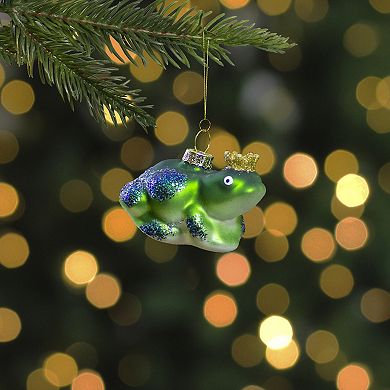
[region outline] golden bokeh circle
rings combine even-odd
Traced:
[[[377,100],[377,93],[376,95],[378,85],[381,80],[380,78],[373,76],[367,76],[358,83],[356,89],[356,98],[359,104],[365,108],[369,110],[375,110],[380,108],[380,104]]]
[[[384,289],[374,288],[367,291],[362,297],[360,305],[361,311],[365,318],[374,323],[379,323],[384,322],[390,319],[390,293]]]
[[[306,22],[312,23],[317,22],[325,18],[328,12],[329,8],[329,4],[328,0],[295,0],[294,8],[297,15],[301,19]]]
[[[5,307],[0,307],[0,343],[4,343],[13,341],[18,337],[20,333],[22,328],[22,324],[19,315],[15,311]]]
[[[370,375],[366,368],[359,364],[353,363],[346,366],[339,371],[336,382],[338,390],[368,390],[371,384]]]
[[[321,228],[316,227],[311,229],[304,234],[302,238],[301,245],[301,249],[305,256],[312,261],[317,262],[322,262],[330,260],[333,256],[335,252],[336,248],[335,242],[332,234],[328,230]]]
[[[105,390],[104,382],[100,375],[97,372],[89,370],[83,370],[75,377],[72,383],[71,390]]]
[[[159,141],[166,145],[171,146],[177,145],[181,143],[186,139],[188,135],[189,129],[188,123],[185,117],[181,113],[173,111],[167,111],[159,116],[156,121],[155,135]]]
[[[7,268],[16,268],[20,267],[25,264],[29,256],[30,252],[28,242],[21,234],[10,232],[0,236],[0,263]]]
[[[296,227],[298,222],[297,215],[293,207],[287,203],[281,202],[275,202],[266,208],[264,214],[265,223],[265,227],[269,230],[276,230],[286,235],[289,235],[293,233]]]
[[[24,114],[31,110],[34,104],[35,100],[35,95],[31,85],[24,81],[20,80],[14,80],[7,83],[3,88],[1,92],[1,102],[3,106],[6,110],[12,114],[17,115]]]
[[[255,250],[258,256],[264,260],[268,262],[276,262],[282,260],[287,254],[289,249],[289,245],[287,237],[282,233],[276,230],[270,230],[272,231],[265,230],[256,238],[255,245]]]
[[[370,193],[369,185],[364,177],[354,174],[347,174],[338,180],[336,186],[336,195],[339,201],[348,207],[356,207],[364,204],[367,200]]]
[[[384,14],[390,13],[390,4],[388,0],[369,0],[369,2],[374,9],[378,12]]]
[[[195,104],[199,102],[203,99],[203,77],[199,74],[195,72],[191,71],[186,71],[179,74],[175,79],[173,85],[173,92],[175,97],[181,102],[188,105]]]
[[[298,360],[300,354],[300,350],[298,344],[295,340],[291,340],[289,344],[285,347],[281,349],[275,350],[267,347],[265,356],[268,363],[275,368],[279,370],[285,370],[290,368],[294,366]]]
[[[261,11],[270,16],[275,16],[283,14],[288,11],[292,3],[292,0],[281,0],[277,1],[273,0],[257,0],[258,7],[259,7]]]
[[[107,237],[116,242],[120,243],[128,241],[132,239],[135,235],[137,231],[137,227],[133,221],[125,210],[118,206],[110,209],[103,215],[102,222],[102,228]]]
[[[144,64],[142,60],[139,56],[134,56],[135,63],[130,63],[130,71],[133,76],[139,81],[143,83],[150,83],[155,81],[159,79],[163,72],[163,67],[157,63],[155,59],[151,58],[147,53],[143,53],[146,63]],[[161,56],[157,53],[154,55],[161,61]]]
[[[10,216],[14,214],[18,207],[19,203],[19,196],[17,190],[13,186],[9,184],[4,182],[0,182],[0,200],[1,198],[0,207],[0,218],[5,218]]]
[[[339,149],[334,151],[327,156],[325,161],[324,168],[325,172],[329,179],[336,183],[340,179],[347,174],[352,173],[357,174],[359,170],[359,164],[357,159],[354,154],[346,150]]]
[[[206,299],[204,303],[203,309],[203,313],[205,318],[209,323],[215,327],[219,328],[228,326],[232,324],[235,320],[237,316],[238,311],[236,301],[232,295],[226,292],[221,291],[217,291],[209,295]]]
[[[101,191],[104,195],[106,197],[110,200],[114,201],[118,201],[120,191],[125,184],[133,180],[133,176],[129,172],[124,169],[120,168],[112,168],[104,173],[101,179],[100,186]]]
[[[363,57],[367,56],[371,54],[377,49],[378,45],[378,35],[375,29],[369,25],[365,23],[357,23],[352,25],[348,28],[344,34],[343,40],[344,46],[350,54],[356,57]]]
[[[350,217],[360,218],[363,214],[365,209],[365,205],[363,204],[359,206],[353,207],[348,207],[339,201],[335,195],[332,197],[331,204],[331,211],[334,216],[339,220],[341,220],[345,218]]]
[[[119,282],[117,278],[112,275],[100,273],[87,285],[85,293],[88,300],[92,305],[99,309],[105,309],[114,306],[118,301],[121,295],[121,287]]]
[[[339,222],[336,226],[335,231],[335,236],[336,240],[340,246],[347,250],[356,250],[362,248],[366,243],[368,239],[368,230],[366,225],[361,219],[351,217],[347,217]]]
[[[249,144],[244,147],[242,154],[246,154],[250,152],[258,154],[260,156],[259,160],[256,165],[256,172],[261,175],[264,175],[272,171],[276,163],[276,155],[274,149],[269,145],[265,143],[256,141]]]
[[[45,375],[45,371],[42,368],[35,370],[28,375],[26,383],[26,390],[58,390],[59,388],[60,387],[54,385],[48,381]]]
[[[350,294],[354,286],[354,278],[352,273],[347,267],[337,264],[333,264],[324,269],[321,273],[320,278],[320,285],[321,289],[325,294],[331,298],[336,299],[343,298]]]
[[[291,342],[293,335],[293,330],[292,326],[290,322],[287,318],[277,315],[273,315],[266,318],[260,323],[259,330],[259,335],[261,340],[267,347],[267,349],[279,350],[287,347]]]
[[[384,191],[390,194],[390,162],[388,162],[381,167],[378,174],[378,180],[379,184],[383,191]]]
[[[94,255],[85,251],[80,250],[73,252],[66,257],[64,264],[64,274],[69,281],[74,284],[79,285],[84,285],[92,281],[96,275],[98,271],[98,264],[96,259]]]
[[[236,287],[245,284],[250,276],[251,270],[250,264],[247,258],[243,255],[238,253],[233,252],[222,255],[218,260],[216,266],[216,273],[218,277],[222,282],[228,286],[232,287]]]
[[[309,187],[313,185],[317,178],[318,174],[318,168],[314,158],[307,154],[303,153],[295,153],[286,160],[284,164],[283,171],[284,177],[288,184],[295,188],[300,189],[304,189]]]
[[[69,355],[62,353],[54,353],[47,358],[44,362],[43,368],[44,368],[45,375],[48,381],[54,385],[60,387],[64,387],[70,385],[78,373],[78,369],[76,361]]]
[[[306,352],[311,359],[315,362],[321,364],[328,363],[336,358],[336,357],[339,352],[339,344],[337,339],[335,335],[329,331],[321,330],[317,330],[309,335],[306,341]]]
[[[270,315],[275,314],[280,315],[284,313],[287,309],[289,305],[290,301],[289,293],[282,285],[274,283],[269,283],[261,288],[257,293],[256,300],[257,305],[258,309],[266,315]]]

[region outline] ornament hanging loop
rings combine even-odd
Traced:
[[[200,151],[197,146],[199,137],[202,133],[206,133],[208,138],[208,142],[206,148],[202,151],[205,153],[209,150],[210,146],[211,138],[210,131],[212,126],[210,121],[207,117],[207,109],[208,89],[209,67],[209,52],[210,40],[206,39],[205,32],[204,28],[202,32],[203,54],[203,71],[204,87],[203,85],[204,96],[203,100],[204,104],[204,112],[203,119],[199,123],[199,130],[195,137],[194,146],[195,151]]]

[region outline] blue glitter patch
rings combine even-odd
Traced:
[[[192,237],[197,238],[201,240],[206,240],[207,236],[207,233],[202,219],[200,215],[195,215],[186,219],[186,224],[189,231]]]
[[[171,198],[177,193],[184,189],[186,185],[187,181],[187,176],[184,174],[178,172],[174,169],[162,169],[155,172],[144,179],[146,183],[146,188],[151,198],[162,202]]]
[[[120,193],[120,199],[126,206],[131,207],[132,207],[138,203],[142,197],[143,193],[143,187],[141,182],[137,179],[133,181],[126,184],[122,189]]]
[[[165,240],[169,235],[173,236],[174,234],[172,227],[168,225],[162,223],[157,220],[152,220],[152,221],[146,224],[144,224],[139,227],[142,232],[147,235],[156,240],[160,241]]]
[[[244,218],[245,217],[241,216],[241,228],[242,234],[243,236],[246,231],[246,226],[244,220]]]

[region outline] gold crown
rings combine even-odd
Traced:
[[[224,158],[227,164],[226,168],[231,168],[235,170],[242,171],[254,172],[256,168],[256,164],[259,158],[259,155],[251,152],[245,155],[240,154],[234,151],[233,152],[225,151]]]

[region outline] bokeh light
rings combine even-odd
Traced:
[[[154,159],[154,153],[153,148],[150,142],[144,138],[140,137],[132,137],[123,144],[121,150],[121,159],[124,164],[129,168],[136,171],[141,171],[146,169],[151,166]]]
[[[171,146],[177,145],[183,142],[186,138],[188,134],[189,130],[188,122],[185,117],[181,114],[177,112],[173,111],[167,111],[159,116],[156,121],[155,134],[159,141],[166,145]]]
[[[129,64],[131,60],[127,57],[129,56],[134,59],[136,56],[132,51],[126,50],[127,53],[124,51],[118,41],[117,41],[112,37],[110,35],[110,41],[115,53],[107,46],[105,47],[105,51],[107,55],[110,59],[113,62],[118,65],[122,65]]]
[[[390,194],[390,162],[388,162],[381,167],[378,174],[378,181],[380,186],[383,190],[384,191]]]
[[[340,349],[337,355],[333,360],[326,363],[315,363],[315,369],[320,378],[326,381],[335,382],[337,377],[338,372],[345,366],[346,366],[348,362],[346,356]]]
[[[265,355],[268,363],[275,368],[279,370],[283,370],[288,369],[294,366],[298,360],[300,354],[300,350],[298,345],[295,340],[291,340],[289,344],[285,347],[280,349],[275,350],[268,347]]]
[[[370,376],[366,368],[361,365],[357,364],[349,364],[340,370],[337,376],[337,390],[367,390],[370,386]]]
[[[54,353],[48,357],[45,361],[43,366],[45,375],[48,381],[54,385],[60,387],[69,386],[78,373],[78,367],[76,361],[70,356],[66,354],[62,353]]]
[[[150,83],[155,81],[159,79],[163,72],[163,67],[154,60],[156,59],[151,58],[147,53],[143,53],[147,64],[143,64],[142,59],[138,56],[135,57],[135,64],[130,62],[130,71],[133,76],[139,81],[145,83]],[[161,56],[157,53],[154,54],[161,62]]]
[[[102,221],[102,228],[105,234],[112,240],[116,242],[120,243],[131,240],[135,235],[137,231],[137,227],[128,214],[125,210],[120,207],[113,207],[106,212],[103,216]]]
[[[104,116],[106,123],[111,126],[107,126],[110,127],[122,127],[123,123],[121,117],[117,111],[114,111],[113,115],[105,105],[103,108]],[[130,118],[126,116],[125,121],[126,125],[130,120]],[[115,131],[113,133],[112,129],[111,131],[106,131],[108,135],[112,135]],[[131,96],[127,97],[127,100],[131,100]],[[115,141],[115,137],[114,135],[114,139]]]
[[[339,201],[345,205],[349,207],[355,207],[359,206],[363,204],[367,201],[369,194],[370,190],[366,179],[361,176],[354,174],[347,174],[338,180],[336,187],[336,195]]]
[[[213,163],[216,168],[222,168],[226,166],[226,163],[224,159],[224,151],[235,151],[240,152],[241,148],[239,143],[236,137],[230,133],[224,130],[220,129],[212,129],[213,135],[211,138],[210,147],[208,153],[212,154],[214,157]],[[207,140],[207,136],[203,138]]]
[[[249,144],[244,147],[242,154],[246,154],[250,152],[254,153],[259,154],[260,158],[256,165],[256,172],[261,175],[264,175],[270,172],[274,167],[276,163],[276,155],[274,149],[269,145],[265,143],[256,141]]]
[[[329,179],[336,183],[340,179],[344,176],[351,173],[353,174],[357,174],[359,170],[359,164],[357,159],[354,154],[346,150],[339,149],[334,151],[327,156],[325,161],[324,168],[325,172]]]
[[[354,286],[354,280],[353,276],[351,272],[347,267],[337,264],[333,264],[324,269],[321,273],[320,278],[320,286],[322,290],[325,294],[331,298],[336,299],[344,298],[346,296],[350,294]]]
[[[295,11],[298,17],[304,21],[312,23],[317,22],[325,18],[327,14],[329,9],[329,5],[328,0],[295,0]]]
[[[369,0],[369,2],[374,9],[380,13],[385,14],[390,13],[390,4],[388,0]]]
[[[95,277],[98,271],[98,264],[96,259],[94,255],[85,251],[79,250],[74,252],[73,252],[66,257],[64,264],[64,274],[68,281],[76,285],[84,285],[92,281]]]
[[[220,0],[220,3],[225,7],[229,9],[237,9],[242,8],[249,4],[250,0]]]
[[[209,323],[215,327],[219,328],[228,326],[232,324],[235,320],[237,316],[238,311],[236,302],[234,298],[231,294],[222,291],[218,291],[211,294],[206,298],[203,309],[203,313],[205,318]]]
[[[12,162],[17,157],[19,150],[19,144],[17,139],[14,134],[8,131],[0,130],[0,164],[6,164]]]
[[[48,381],[45,375],[45,371],[42,369],[37,369],[30,373],[27,378],[26,385],[26,390],[58,390],[59,388],[60,387],[54,385]]]
[[[281,316],[276,315],[272,315],[263,320],[260,325],[259,330],[259,335],[262,342],[266,345],[268,349],[272,349],[276,350],[286,348],[290,343],[292,339],[293,335],[293,329],[291,324],[289,320]]]
[[[143,355],[129,354],[120,360],[118,370],[119,377],[123,383],[131,387],[136,387],[143,386],[149,379],[151,375],[152,369],[151,364],[148,358]]]
[[[276,314],[280,315],[284,313],[287,309],[290,303],[290,299],[288,291],[282,286],[278,284],[273,283],[269,283],[261,288],[258,292],[256,297],[256,301],[258,309],[266,315]]]
[[[316,227],[311,229],[304,234],[302,238],[301,245],[301,249],[305,256],[309,259],[315,262],[322,262],[330,260],[333,256],[335,252],[336,248],[335,242],[332,234],[328,230],[321,228]]]
[[[377,93],[376,95],[378,85],[381,80],[380,78],[373,76],[368,76],[361,80],[358,84],[356,88],[356,98],[360,105],[369,110],[376,110],[380,108],[380,104],[377,100]]]
[[[374,323],[380,323],[386,321],[390,319],[390,293],[382,289],[377,288],[373,288],[366,292],[362,297],[360,305],[361,311],[364,316],[370,321]]]
[[[339,201],[335,195],[332,197],[331,204],[331,211],[334,216],[339,220],[341,220],[345,218],[350,217],[360,218],[363,214],[365,209],[365,205],[363,204],[356,207],[348,207]]]
[[[82,180],[75,179],[69,181],[62,185],[60,192],[60,201],[64,208],[73,213],[77,213],[85,211],[91,206],[93,199],[93,193],[91,188],[89,184]]]
[[[339,344],[337,339],[335,335],[329,331],[321,330],[317,330],[309,335],[306,341],[306,352],[311,359],[315,362],[320,364],[327,363],[335,359],[339,351]]]
[[[112,275],[100,273],[88,284],[85,292],[88,300],[92,305],[99,309],[105,309],[114,306],[118,301],[121,295],[121,287],[119,282],[117,278]]]
[[[290,8],[292,1],[293,0],[277,0],[279,1],[271,0],[257,0],[257,3],[261,11],[265,13],[266,15],[273,16],[280,15],[286,12]]]
[[[119,168],[112,168],[103,174],[101,179],[100,186],[101,190],[105,197],[106,197],[110,200],[114,201],[118,201],[120,191],[123,186],[127,183],[133,180],[133,176],[127,171],[123,169]]]
[[[264,227],[264,215],[261,209],[257,206],[252,209],[243,215],[245,227],[245,231],[242,238],[253,238],[259,235],[262,231]]]
[[[105,390],[104,382],[100,375],[96,372],[89,370],[84,370],[79,373],[74,379],[72,383],[71,390]]]
[[[390,110],[386,108],[380,108],[376,110],[371,110],[367,111],[366,116],[367,123],[369,127],[377,133],[382,134],[390,132]]]
[[[245,334],[240,336],[235,339],[232,345],[231,352],[233,360],[240,366],[246,368],[253,367],[259,364],[263,360],[265,350],[258,337],[254,335],[249,334]]]
[[[199,74],[195,72],[191,71],[186,71],[179,74],[175,79],[173,85],[173,92],[175,97],[181,102],[188,105],[194,104],[200,102],[203,98],[203,77]]]
[[[351,54],[356,57],[362,57],[367,56],[371,54],[377,49],[378,45],[378,36],[375,29],[369,25],[364,23],[356,23],[349,27],[345,32],[343,40],[344,46],[348,51]]]
[[[25,264],[29,256],[30,252],[28,242],[21,234],[10,232],[0,236],[0,263],[7,268],[16,268],[20,267]]]
[[[262,387],[260,387],[256,385],[250,385],[246,386],[240,390],[266,390]]]
[[[356,250],[362,248],[366,244],[368,237],[368,230],[366,224],[362,220],[355,218],[351,217],[347,217],[339,222],[336,226],[335,232],[335,236],[336,240],[340,246],[347,250]]]
[[[261,233],[256,239],[255,244],[255,250],[258,256],[264,260],[268,262],[276,262],[282,260],[287,254],[289,249],[289,245],[288,240],[284,234],[276,230],[272,230],[268,231],[266,230]]]
[[[216,273],[219,279],[225,284],[231,287],[239,286],[247,282],[251,272],[250,264],[246,257],[238,253],[233,252],[225,254],[218,259],[216,266]]]
[[[282,202],[275,202],[266,208],[264,213],[265,221],[265,227],[269,230],[276,230],[281,232],[286,235],[290,235],[295,230],[298,221],[296,212],[292,206],[286,203]]]
[[[6,84],[3,88],[1,92],[1,102],[4,108],[10,113],[15,115],[19,115],[24,114],[31,110],[34,104],[35,100],[35,95],[31,85],[24,81],[20,80],[12,80]]]
[[[0,182],[0,218],[5,218],[10,216],[15,213],[18,207],[19,203],[19,197],[17,191],[13,186],[9,184],[4,182]]]
[[[296,153],[291,156],[285,161],[283,171],[284,177],[288,184],[295,188],[299,189],[303,189],[309,187],[314,184],[317,178],[318,174],[318,170],[317,165],[313,157],[303,153]]]
[[[121,326],[129,326],[135,324],[139,319],[141,315],[142,311],[142,307],[141,303],[138,298],[134,295],[129,293],[124,293],[113,307],[109,308],[108,312],[112,320],[117,324]]]
[[[379,81],[379,82],[377,86],[376,93],[376,98],[380,105],[387,109],[390,109],[390,76],[388,76]]]
[[[0,307],[0,343],[10,342],[16,339],[19,335],[21,331],[22,327],[21,321],[19,315],[15,311],[5,307]]]
[[[145,254],[152,260],[157,263],[164,263],[169,261],[173,259],[176,255],[178,251],[178,247],[176,245],[164,243],[147,237],[145,240]]]

